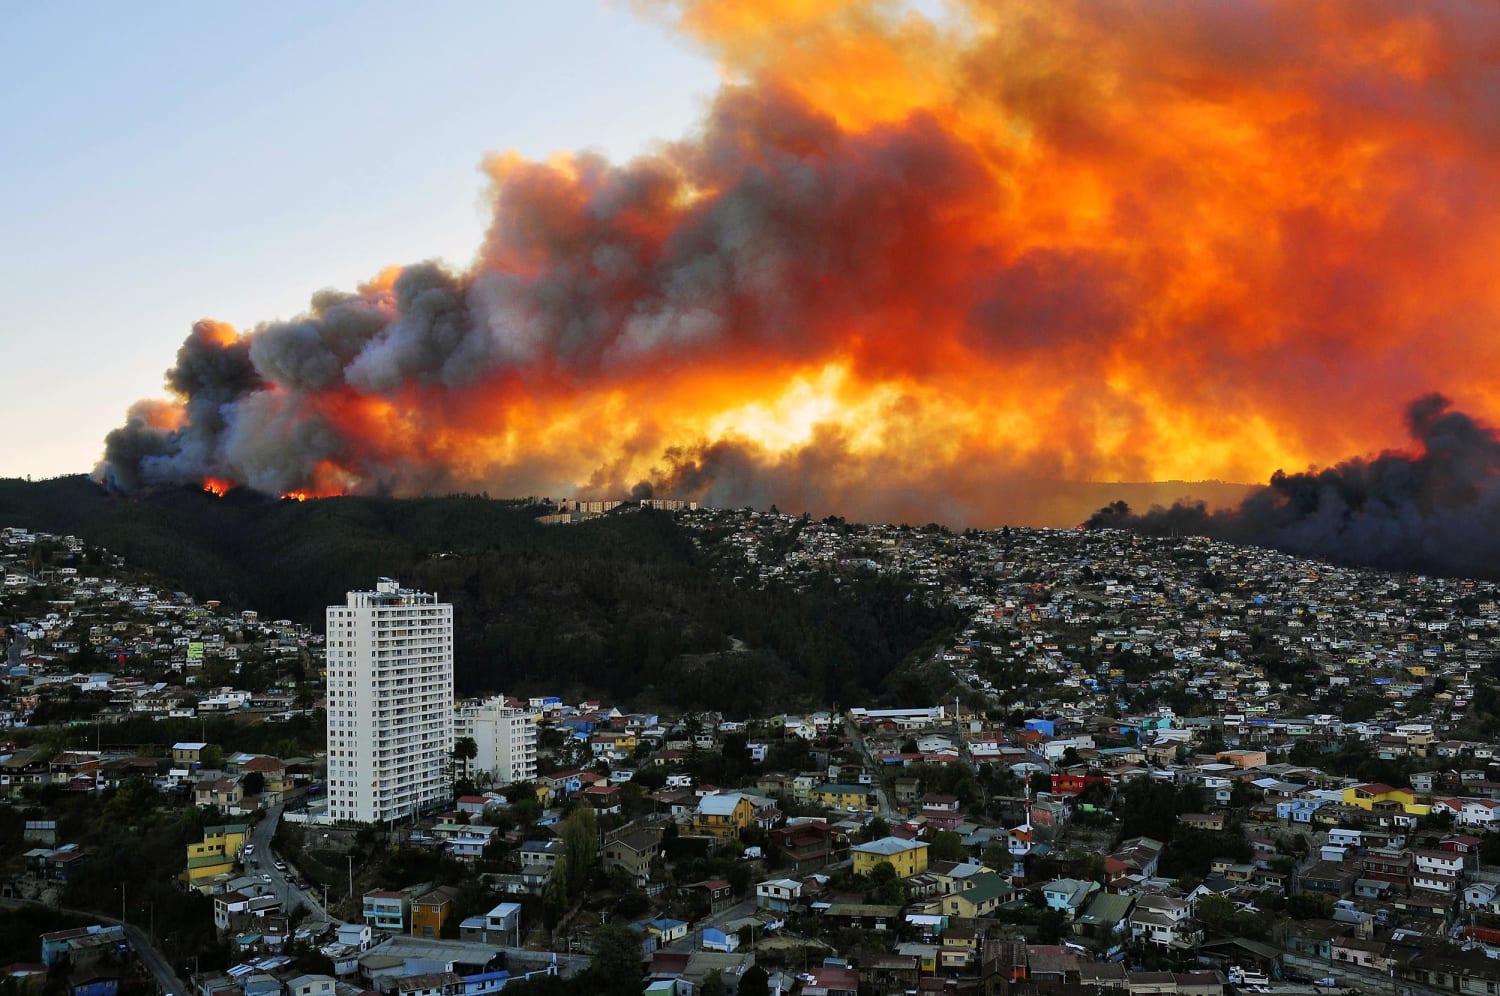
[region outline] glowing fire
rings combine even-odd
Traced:
[[[199,323],[168,376],[176,407],[135,409],[106,452],[105,472],[124,489],[218,473],[263,492],[297,499],[347,493],[624,493],[644,481],[663,494],[871,517],[981,524],[1002,522],[1039,481],[1259,480],[1399,443],[1403,402],[1435,389],[1482,418],[1500,416],[1500,292],[1491,261],[1500,256],[1500,180],[1491,121],[1500,120],[1490,55],[1500,43],[1500,8],[1364,3],[1123,4],[1106,0],[958,0],[946,5],[857,2],[665,0],[646,5],[718,57],[727,82],[695,134],[620,166],[589,152],[531,161],[511,151],[486,159],[495,215],[474,267],[456,275],[425,264],[387,269],[349,295],[319,293],[307,314],[241,334],[218,322]]]
[[[219,497],[222,497],[235,486],[232,482],[220,479],[212,478],[206,478],[203,483],[202,487],[204,491]]]
[[[290,500],[298,502],[306,501],[310,496],[306,491],[293,491],[282,494],[280,497],[284,500]]]

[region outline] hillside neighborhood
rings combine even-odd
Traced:
[[[1375,573],[1192,537],[1153,538],[1114,530],[949,530],[687,506],[666,511],[706,561],[741,590],[897,577],[962,621],[862,702],[815,701],[755,716],[599,699],[534,684],[454,701],[443,806],[375,824],[329,818],[328,671],[325,631],[178,591],[78,537],[0,528],[0,619],[7,652],[0,678],[1,983],[17,992],[226,996],[482,996],[494,992],[948,994],[1496,993],[1500,988],[1500,591],[1493,582]],[[600,515],[647,514],[623,502]],[[547,528],[587,529],[575,516]]]

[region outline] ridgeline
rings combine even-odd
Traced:
[[[386,575],[455,604],[457,682],[460,693],[493,691],[604,695],[642,707],[717,708],[737,716],[774,709],[876,700],[913,694],[910,673],[896,669],[957,627],[957,611],[914,595],[915,588],[900,579],[849,571],[799,588],[788,585],[746,590],[714,566],[715,550],[698,548],[668,513],[634,510],[567,527],[542,527],[532,519],[541,510],[529,503],[463,495],[413,499],[349,497],[297,502],[236,490],[221,498],[193,488],[166,489],[132,499],[111,495],[81,475],[38,482],[0,480],[0,523],[81,537],[194,596],[322,627],[324,607]]]

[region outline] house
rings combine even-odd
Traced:
[[[1194,926],[1191,905],[1185,900],[1161,896],[1142,896],[1137,899],[1128,921],[1132,942],[1178,948],[1187,948],[1202,941],[1202,931]]]
[[[210,891],[214,881],[232,874],[243,848],[249,837],[249,826],[242,824],[228,824],[204,828],[204,841],[187,845],[187,881],[190,886],[204,892]]]
[[[688,936],[689,924],[683,921],[665,917],[658,918],[642,920],[630,924],[631,928],[641,935],[656,938],[659,946],[663,947]]]
[[[803,890],[801,882],[790,879],[774,879],[756,884],[756,906],[780,912],[788,912],[801,903]]]
[[[1133,896],[1100,891],[1094,894],[1083,911],[1076,917],[1072,927],[1072,932],[1087,943],[1095,952],[1106,959],[1114,959],[1123,952],[1125,940],[1130,936],[1129,915],[1135,900]]]
[[[942,912],[951,917],[974,918],[989,916],[1014,895],[1014,889],[1007,879],[992,872],[984,872],[962,879],[959,887],[941,900]]]
[[[854,968],[821,966],[809,969],[803,980],[801,992],[805,996],[858,996],[860,981],[860,971]]]
[[[811,800],[826,807],[850,813],[873,810],[877,804],[875,794],[869,786],[835,783],[820,785],[811,792]]]
[[[318,974],[296,975],[285,982],[287,996],[334,996],[336,984],[336,980],[329,976]]]
[[[1070,919],[1074,918],[1082,909],[1091,894],[1100,888],[1096,882],[1066,878],[1061,878],[1045,884],[1042,888],[1043,895],[1047,908],[1063,913]]]
[[[738,950],[740,942],[738,933],[711,926],[703,929],[700,935],[699,943],[702,950],[717,951],[728,953]]]
[[[363,898],[362,916],[366,924],[376,929],[394,932],[405,933],[408,927],[409,905],[409,898],[404,892],[382,891],[367,892]]]
[[[1410,789],[1400,789],[1381,783],[1369,783],[1345,789],[1343,793],[1343,804],[1354,806],[1367,811],[1380,811],[1394,808],[1407,815],[1424,816],[1431,810],[1431,806],[1417,802],[1415,794]]]
[[[722,911],[734,903],[732,889],[728,881],[718,879],[696,882],[687,887],[697,904],[711,915]]]
[[[531,891],[539,892],[550,876],[554,867],[565,853],[565,847],[562,841],[555,839],[542,841],[538,840],[529,840],[524,842],[517,852],[521,868],[522,883]]]
[[[484,915],[467,918],[461,925],[460,936],[462,940],[513,946],[520,946],[522,904],[511,902],[501,902]]]
[[[201,763],[203,753],[210,745],[204,742],[180,742],[174,744],[172,748],[172,759],[175,763],[190,766]]]
[[[924,842],[890,836],[851,847],[854,874],[869,875],[877,865],[883,862],[891,864],[900,878],[908,878],[925,870],[928,863],[928,845]]]
[[[456,888],[449,886],[441,886],[417,898],[411,905],[411,936],[434,938],[441,937],[443,928],[453,912],[454,900],[459,892]]]
[[[795,872],[800,874],[825,867],[837,859],[834,833],[827,823],[822,821],[795,823],[770,831],[771,844],[780,849],[792,865]]]
[[[461,996],[466,989],[463,977],[453,972],[437,972],[400,977],[396,981],[395,993],[399,996]]]
[[[373,932],[371,926],[367,923],[360,924],[351,923],[339,925],[336,936],[339,944],[358,951],[368,950],[373,941]]]
[[[689,822],[689,833],[715,837],[735,837],[752,822],[756,810],[748,797],[740,793],[727,793],[705,796],[700,799],[697,810]]]
[[[650,880],[652,864],[659,850],[661,841],[661,830],[649,828],[607,839],[600,851],[601,865],[606,873],[619,871],[635,885],[644,887]]]
[[[219,778],[196,783],[194,790],[194,803],[201,807],[215,807],[230,812],[238,811],[243,795],[242,787],[237,781],[227,778]]]

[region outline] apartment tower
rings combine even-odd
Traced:
[[[327,660],[328,818],[376,823],[399,818],[449,801],[451,791],[445,772],[453,740],[453,620],[451,604],[438,602],[436,595],[402,588],[395,579],[380,578],[374,591],[349,591],[344,605],[327,607]]]
[[[470,778],[482,784],[486,782],[495,787],[534,780],[537,774],[537,714],[519,708],[507,706],[502,695],[485,700],[460,704],[455,713],[455,738],[469,737],[474,740],[478,753],[470,766]]]

